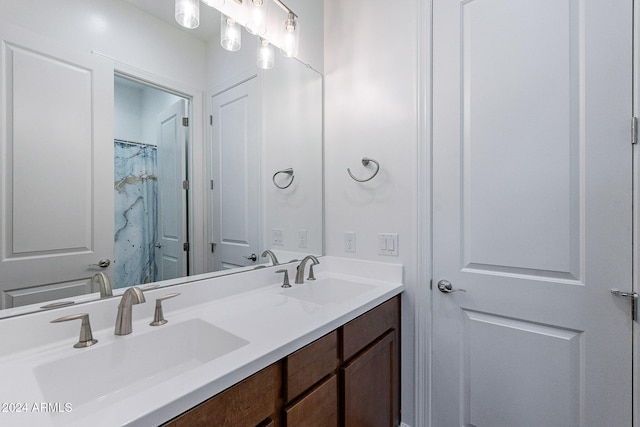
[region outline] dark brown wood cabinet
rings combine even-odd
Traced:
[[[400,425],[400,296],[396,296],[328,334],[186,412],[164,425],[169,427],[196,426],[253,427],[394,427]]]

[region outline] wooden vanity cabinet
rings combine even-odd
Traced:
[[[391,427],[400,425],[400,348],[399,344],[400,324],[400,296],[386,302],[342,326],[342,363],[340,374],[342,386],[343,422],[344,427]]]
[[[394,427],[400,425],[400,297],[396,296],[355,319],[181,415],[165,425],[170,427],[195,426],[253,427]]]

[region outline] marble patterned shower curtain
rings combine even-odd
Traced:
[[[114,140],[115,164],[115,214],[114,287],[119,288],[152,282],[156,280],[155,246],[157,235],[157,179],[156,175],[157,151],[155,146]]]

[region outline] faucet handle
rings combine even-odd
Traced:
[[[89,318],[89,314],[85,313],[78,314],[73,314],[61,317],[53,320],[49,323],[57,323],[80,319],[82,320],[81,328],[80,330],[79,341],[74,346],[74,348],[82,348],[91,346],[99,341],[93,338]]]
[[[289,280],[288,274],[288,270],[286,269],[280,269],[282,270],[278,270],[274,273],[284,273],[283,282],[284,283],[280,286],[283,288],[290,288],[291,286]]]
[[[167,323],[168,322],[164,317],[162,307],[162,301],[178,296],[181,293],[172,293],[160,297],[156,299],[156,302],[153,321],[149,324],[152,326],[159,326]]]

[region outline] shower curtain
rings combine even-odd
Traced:
[[[118,140],[114,140],[115,178],[115,195],[114,206],[115,212],[114,287],[118,288],[154,282],[156,278],[155,247],[157,235],[157,179],[156,175],[157,151],[155,146]]]

